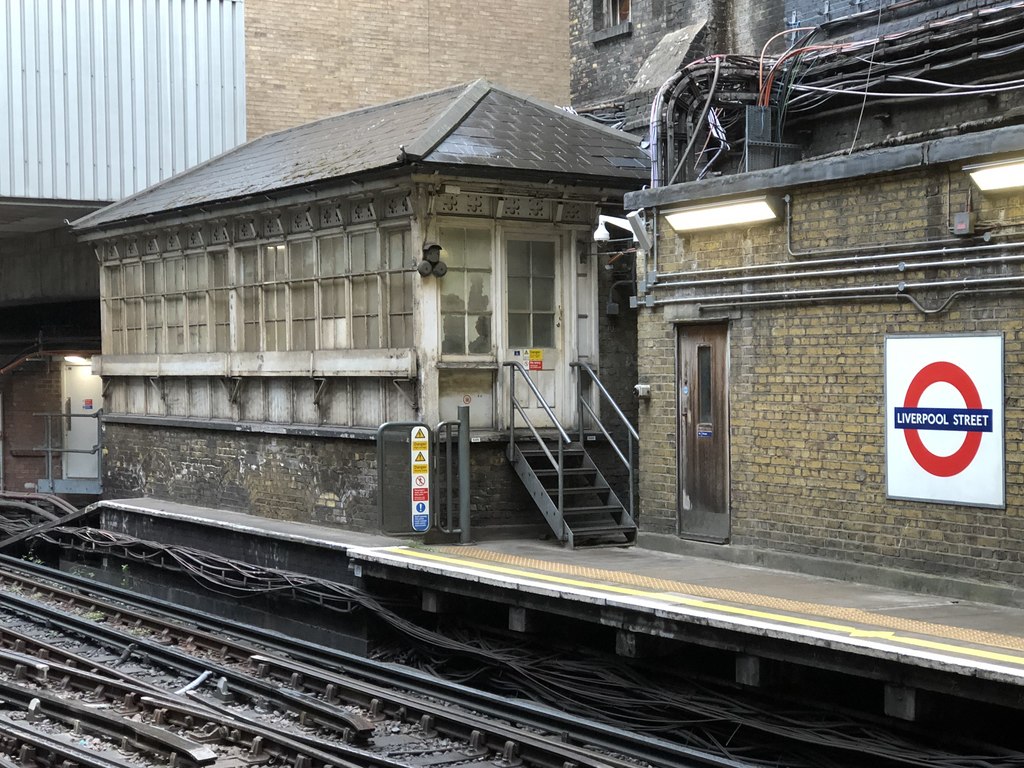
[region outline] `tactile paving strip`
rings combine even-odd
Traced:
[[[506,565],[548,573],[556,573],[579,578],[625,585],[659,593],[677,593],[743,605],[750,605],[793,613],[840,620],[892,630],[1024,652],[1024,637],[1019,637],[897,617],[860,609],[806,602],[650,577],[639,574],[588,567],[529,558],[471,547],[437,547],[431,549],[455,557],[500,563]]]

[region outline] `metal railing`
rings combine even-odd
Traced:
[[[639,434],[600,381],[595,372],[587,362],[578,361],[571,363],[571,367],[577,369],[578,425],[580,443],[584,442],[586,422],[584,415],[589,414],[595,426],[604,436],[608,444],[628,471],[629,489],[629,513],[631,518],[635,519],[635,478],[639,439]],[[627,433],[625,453],[607,429],[588,397],[585,397],[584,374],[589,385],[596,388],[604,403],[609,406],[613,414],[617,416]]]
[[[530,377],[527,368],[517,361],[509,361],[502,364],[510,369],[509,399],[510,403],[509,422],[510,441],[509,448],[509,459],[514,461],[516,444],[516,417],[518,413],[547,458],[557,473],[557,509],[560,520],[564,513],[564,446],[572,443],[571,439],[558,420],[554,412]],[[524,405],[519,400],[515,391],[517,374],[523,378],[529,389],[556,429],[560,438],[557,442],[557,459],[545,442],[538,430],[531,421]]]

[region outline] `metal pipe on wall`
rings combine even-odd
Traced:
[[[978,285],[993,285],[1024,282],[1024,275],[986,278],[931,281],[910,284],[903,282],[892,284],[868,286],[854,286],[835,288],[785,290],[757,293],[735,294],[711,297],[701,296],[676,297],[655,300],[655,305],[687,304],[700,304],[702,308],[721,306],[739,306],[756,303],[760,300],[783,300],[803,298],[839,298],[861,294],[871,294],[889,291],[898,295],[914,289],[928,289],[954,286],[963,287]]]
[[[966,253],[985,252],[1008,249],[1013,250],[1024,246],[1024,241],[1011,243],[989,243],[984,245],[966,246],[954,249],[946,247],[931,249],[922,249],[882,254],[872,254],[794,262],[779,262],[733,267],[726,267],[680,272],[665,273],[662,277],[686,279],[708,275],[718,275],[745,272],[759,272],[764,270],[777,269],[783,270],[821,266],[829,266],[841,264],[860,263],[871,260],[878,262],[935,255],[939,256],[952,253]],[[658,283],[662,287],[669,283]]]
[[[1024,254],[1010,256],[995,256],[970,259],[965,258],[946,260],[940,260],[908,264],[902,262],[888,267],[877,265],[858,267],[751,276],[728,277],[704,280],[659,283],[658,288],[679,287],[699,287],[751,282],[759,282],[786,279],[845,276],[861,274],[878,274],[890,270],[894,270],[901,273],[926,269],[938,269],[994,263],[1008,263],[1024,261]],[[1005,250],[1013,246],[996,246]]]

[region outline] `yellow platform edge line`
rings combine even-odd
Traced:
[[[648,599],[726,614],[771,621],[841,634],[854,638],[876,638],[891,642],[982,659],[1024,666],[1024,656],[1021,656],[920,638],[904,636],[889,630],[874,631],[832,622],[713,602],[683,596],[584,581],[487,563],[477,560],[452,557],[404,547],[394,547],[384,550],[393,554],[437,562],[538,581]]]

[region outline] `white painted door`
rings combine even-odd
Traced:
[[[65,448],[77,451],[90,451],[97,445],[99,438],[97,418],[84,418],[97,415],[102,406],[102,378],[94,375],[90,364],[75,364],[64,362],[62,382],[64,410],[63,427]],[[96,479],[99,475],[99,452],[93,453],[64,453],[63,458],[63,476],[67,479]]]
[[[557,239],[510,235],[505,241],[505,310],[504,359],[521,363],[547,403],[561,421],[565,421],[562,412],[565,370],[563,346],[563,311],[565,303],[562,296],[560,245]],[[553,426],[549,416],[522,379],[517,377],[515,391],[518,400],[526,409],[528,418],[537,428]],[[517,427],[523,422],[517,418]]]

